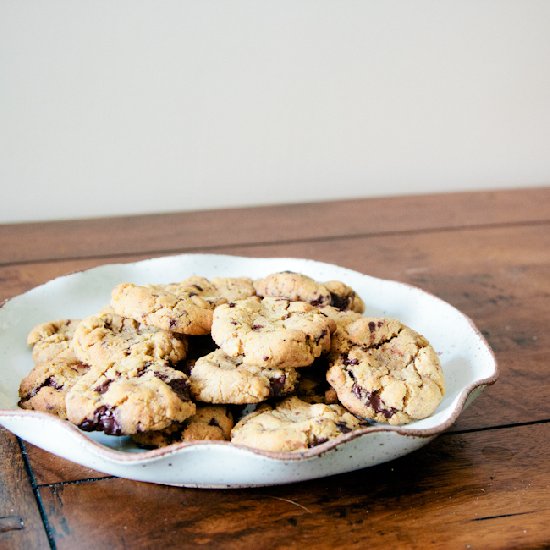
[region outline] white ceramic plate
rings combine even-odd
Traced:
[[[200,487],[238,487],[289,483],[351,471],[388,461],[417,449],[451,426],[461,412],[481,391],[485,385],[494,383],[497,377],[497,367],[493,353],[470,319],[449,304],[419,289],[398,282],[379,279],[333,265],[302,259],[264,258],[259,259],[207,254],[186,254],[142,261],[137,263],[107,265],[58,278],[10,300],[0,310],[0,423],[22,438],[59,456],[108,474],[149,482]],[[146,451],[138,449],[129,438],[82,432],[73,425],[48,414],[17,409],[19,381],[33,368],[31,354],[26,345],[26,335],[35,324],[59,318],[78,318],[95,313],[109,302],[111,288],[120,282],[129,281],[140,284],[173,282],[191,275],[262,277],[270,273],[287,269],[306,274],[318,280],[340,279],[353,287],[367,304],[366,315],[396,317],[427,337],[439,354],[446,379],[446,396],[432,417],[401,427],[392,427],[380,424],[350,433],[303,452],[277,453],[256,450],[223,442],[180,443],[169,448]]]

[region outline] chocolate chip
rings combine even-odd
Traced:
[[[106,380],[96,387],[93,389],[96,391],[100,394],[104,394],[108,389],[113,380],[109,379],[106,379]]]
[[[233,308],[237,305],[233,302],[230,302],[228,305],[229,308]]]
[[[319,445],[320,445],[328,441],[328,438],[322,437],[318,437],[315,435],[313,435],[311,440],[308,445],[309,448]]]
[[[102,431],[106,434],[111,435],[122,435],[122,429],[115,417],[113,410],[106,406],[100,406],[94,413],[92,419],[85,419],[78,427],[85,431],[95,431],[97,430]]]
[[[269,356],[264,356],[263,359],[264,361],[268,361],[269,360]]]
[[[375,330],[375,323],[372,321],[371,320],[368,324],[369,329],[372,334]]]
[[[218,422],[215,418],[213,418],[209,420],[208,425],[218,427],[220,428],[220,424]]]
[[[194,297],[199,295],[195,292],[192,291],[188,293],[189,298],[190,297]]]
[[[347,355],[346,357],[343,362],[344,362],[344,365],[349,366],[358,365],[359,363],[358,359],[354,358],[349,358]]]
[[[286,380],[286,374],[282,374],[281,376],[274,378],[270,378],[270,392],[271,396],[276,397],[280,395],[284,389]]]
[[[379,395],[379,391],[377,390],[370,392],[356,383],[354,383],[352,387],[352,392],[354,395],[368,406],[372,407],[375,412],[379,414],[383,414],[385,418],[390,419],[397,411],[397,409],[392,407],[388,408],[385,408],[384,404]]]
[[[195,287],[198,291],[203,292],[204,288],[200,286],[195,284],[190,286]]]
[[[50,376],[39,386],[32,390],[32,392],[24,399],[21,401],[25,401],[37,395],[40,390],[45,387],[52,387],[57,390],[63,389],[63,384],[58,384],[54,377]]]
[[[331,297],[330,305],[335,308],[341,310],[346,310],[349,304],[349,299],[345,297],[343,297],[332,292],[330,292],[330,299]]]
[[[259,324],[253,324],[251,328],[253,329],[251,330],[259,330],[263,328],[264,328],[264,326]]]
[[[336,422],[336,425],[340,431],[344,434],[346,434],[352,431],[352,429],[347,426],[344,422]]]
[[[169,323],[169,327],[172,329],[176,327],[177,323],[177,320],[175,319],[170,319]]]
[[[328,334],[328,329],[324,329],[318,336],[314,338],[315,344],[318,345],[319,345],[320,341]]]
[[[190,401],[191,397],[190,390],[186,380],[182,379],[172,379],[167,383],[176,394],[182,401]]]

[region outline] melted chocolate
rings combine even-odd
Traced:
[[[372,407],[375,412],[379,414],[383,414],[385,418],[390,419],[397,411],[397,409],[392,407],[388,408],[385,408],[384,404],[379,395],[379,391],[377,390],[370,392],[361,387],[355,382],[352,387],[352,391],[354,395],[368,406]]]
[[[286,376],[287,375],[283,374],[279,377],[270,379],[270,392],[272,397],[277,397],[283,392],[286,380]]]
[[[94,413],[92,419],[85,419],[79,426],[79,428],[85,431],[102,431],[106,434],[111,435],[122,435],[122,430],[115,417],[114,410],[109,408],[106,406],[100,406]]]

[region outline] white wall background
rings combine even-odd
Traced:
[[[550,184],[550,2],[546,0],[360,0],[88,0],[0,0],[0,222],[81,217],[421,192]]]

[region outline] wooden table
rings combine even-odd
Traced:
[[[500,363],[501,377],[460,418],[450,430],[416,453],[371,469],[295,485],[248,490],[197,490],[151,485],[107,476],[62,460],[0,430],[0,548],[166,548],[191,546],[240,548],[333,547],[381,548],[434,546],[461,548],[542,547],[550,545],[550,410],[548,351],[550,347],[550,188],[528,190],[432,195],[93,220],[0,226],[0,298],[8,298],[59,275],[109,262],[128,262],[147,257],[187,251],[208,251],[251,256],[295,256],[335,263],[379,277],[391,278],[417,285],[440,296],[471,316],[490,342]]]

